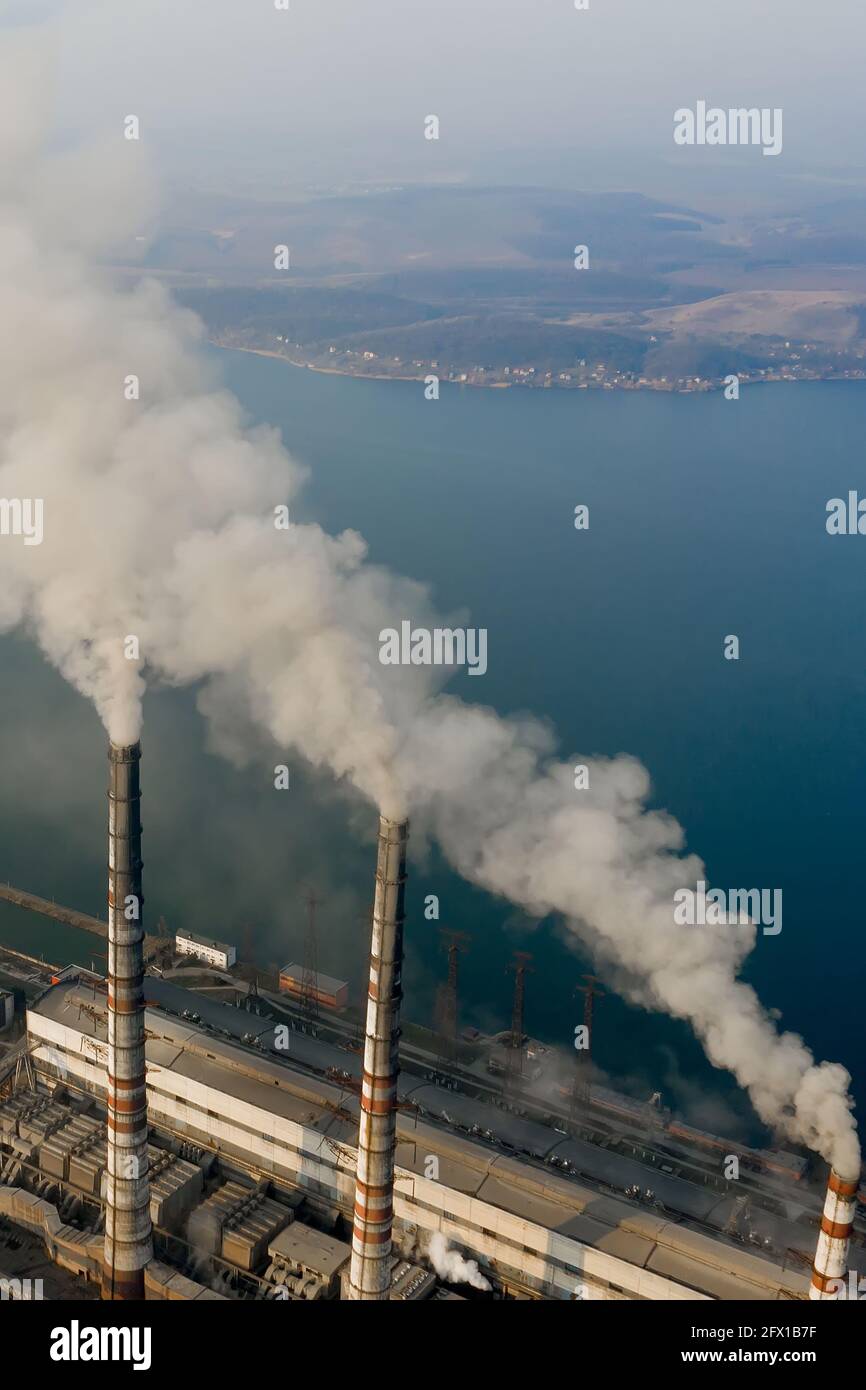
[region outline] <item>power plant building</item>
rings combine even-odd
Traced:
[[[484,1274],[503,1291],[521,1297],[564,1299],[747,1299],[809,1298],[809,1265],[775,1259],[716,1239],[660,1212],[642,1208],[573,1178],[566,1178],[523,1159],[494,1150],[419,1116],[397,1113],[394,1188],[394,1242],[420,1248],[434,1230],[477,1259]],[[266,1055],[151,1005],[146,1015],[149,1125],[175,1140],[193,1141],[255,1177],[302,1197],[330,1219],[339,1212],[348,1228],[354,1206],[359,1112],[357,1098],[273,1053]],[[48,1085],[60,1084],[100,1098],[105,1095],[107,1047],[92,986],[71,980],[50,988],[28,1012],[28,1030],[35,1067]],[[331,1250],[321,1253],[321,1278],[345,1277],[344,1265]],[[292,1254],[264,1224],[260,1238],[277,1259]],[[545,1139],[553,1147],[567,1142],[553,1129]],[[148,980],[148,994],[159,993],[162,981]]]
[[[801,1158],[742,1149],[744,1176],[733,1193],[714,1162],[723,1140],[666,1119],[658,1109],[604,1092],[579,1122],[566,1123],[551,1092],[539,1107],[531,1096],[455,1066],[448,1075],[416,1039],[400,1041],[408,822],[380,817],[362,1059],[349,1025],[333,1016],[321,1030],[254,993],[225,1002],[144,971],[139,745],[110,745],[108,976],[52,967],[30,978],[26,1033],[0,1065],[0,1216],[38,1243],[60,1271],[111,1299],[289,1298],[399,1301],[451,1297],[427,1265],[436,1260],[433,1234],[478,1263],[477,1291],[521,1299],[730,1301],[837,1298],[842,1279],[864,1263],[864,1233],[855,1213],[860,1175],[831,1173],[821,1217]],[[280,990],[339,1012],[348,1004],[348,984],[292,963],[280,971]],[[236,963],[235,947],[185,931],[177,936],[177,951],[223,971]],[[638,1184],[652,1170],[653,1191]]]

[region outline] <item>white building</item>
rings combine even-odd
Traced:
[[[179,933],[175,936],[176,954],[192,956],[210,965],[220,969],[227,969],[236,963],[237,955],[236,948],[232,945],[209,939],[192,932]]]

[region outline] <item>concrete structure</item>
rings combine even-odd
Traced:
[[[349,1296],[357,1300],[386,1300],[390,1285],[398,1066],[399,1016],[402,992],[404,901],[408,824],[380,817],[362,1087]]]
[[[271,1262],[265,1276],[279,1287],[285,1287],[307,1299],[334,1298],[339,1294],[341,1272],[348,1267],[352,1251],[347,1244],[313,1228],[296,1221],[285,1227],[267,1249]]]
[[[170,1266],[151,1260],[145,1271],[146,1298],[200,1299],[206,1285],[233,1297],[301,1301],[339,1298],[351,1258],[351,1244],[295,1218],[307,1199],[300,1189],[285,1191],[269,1179],[237,1175],[231,1164],[190,1145],[182,1146],[196,1161],[178,1156],[176,1140],[174,1148],[150,1147],[151,1216]],[[26,1258],[17,1266],[29,1275],[59,1269],[69,1271],[84,1283],[68,1288],[64,1296],[71,1299],[101,1284],[102,1240],[99,1229],[104,1200],[88,1166],[81,1186],[72,1156],[82,1151],[102,1157],[97,1174],[105,1174],[105,1130],[95,1098],[76,1096],[60,1086],[52,1096],[26,1087],[0,1105],[0,1214],[12,1222],[11,1243],[17,1249],[26,1244]],[[392,1266],[389,1298],[395,1301],[425,1299],[436,1294],[436,1278],[430,1271],[400,1259]],[[4,1224],[0,1219],[0,1276],[3,1272]],[[221,1184],[203,1199],[205,1177],[209,1186]],[[13,1297],[24,1297],[13,1280]],[[325,1224],[336,1225],[334,1215]]]
[[[813,1300],[835,1300],[845,1296],[844,1280],[848,1267],[848,1252],[856,1209],[858,1183],[856,1174],[852,1180],[845,1180],[835,1169],[831,1169],[808,1297]]]
[[[14,1018],[14,995],[9,991],[0,989],[0,1031],[2,1031],[11,1025]]]
[[[15,1151],[16,1162],[11,1165],[5,1181],[17,1181],[37,1167],[42,1174],[74,1189],[85,1197],[101,1198],[107,1189],[107,1132],[105,1123],[89,1114],[82,1114],[49,1096],[22,1090],[0,1105],[0,1142]],[[203,1192],[203,1174],[201,1168],[164,1149],[151,1145],[148,1152],[151,1221],[153,1225],[169,1231],[178,1230]]]
[[[21,908],[104,938],[108,936],[107,924],[97,919],[16,888],[8,884],[0,884],[0,900],[5,901]]]
[[[229,1181],[196,1209],[189,1221],[188,1233],[191,1243],[204,1253],[213,1254],[249,1272],[260,1264],[270,1243],[292,1218],[291,1209],[268,1198],[264,1190],[234,1181]]]
[[[500,1114],[496,1120],[516,1140],[518,1127],[537,1150],[540,1162],[507,1153],[444,1127],[442,1121],[408,1113],[397,1116],[394,1209],[399,1232],[421,1245],[434,1230],[478,1260],[484,1274],[503,1290],[548,1299],[701,1299],[758,1300],[808,1297],[810,1263],[745,1247],[604,1190],[577,1176],[565,1176],[544,1165],[553,1153],[571,1154],[576,1144],[554,1131]],[[152,1006],[147,1011],[148,1108],[151,1124],[171,1138],[191,1142],[242,1168],[252,1179],[266,1177],[288,1193],[296,1192],[324,1215],[352,1218],[359,1108],[356,1098],[275,1049],[268,1055]],[[81,1008],[93,999],[92,989],[70,981],[49,989],[28,1013],[28,1033],[38,1076],[92,1096],[105,1095],[107,1050],[103,1022]],[[431,1117],[460,1098],[430,1085],[411,1091]],[[209,1005],[242,1030],[250,1021],[229,1006]],[[312,1054],[321,1045],[298,1034],[296,1041]],[[803,1251],[809,1249],[809,1228],[800,1224]],[[725,1198],[700,1196],[708,1206]],[[184,992],[165,987],[172,1001]],[[149,992],[162,983],[148,980]]]
[[[219,969],[228,969],[236,963],[237,957],[236,949],[233,945],[210,939],[192,932],[177,932],[175,939],[175,946],[177,954],[191,956]]]
[[[328,1008],[338,1010],[346,1008],[348,1004],[348,983],[320,972],[314,972],[312,992],[316,1002]],[[280,972],[279,985],[281,991],[292,995],[299,999],[304,997],[304,979],[305,973],[303,965],[295,963],[287,964]]]
[[[392,1268],[390,1285],[387,1297],[392,1301],[417,1301],[426,1299],[432,1296],[436,1285],[436,1277],[432,1272],[405,1260],[398,1260]]]
[[[45,1281],[46,1295],[54,1301],[79,1301],[93,1297],[102,1280],[103,1240],[101,1236],[65,1223],[56,1206],[24,1188],[0,1185],[0,1217],[12,1224],[16,1243],[20,1247],[20,1233],[31,1239],[38,1253],[26,1252],[24,1268],[41,1272],[40,1258],[51,1259],[51,1272]],[[152,1259],[145,1270],[145,1294],[147,1299],[176,1300],[184,1301],[222,1299],[222,1295],[203,1286],[172,1268]],[[57,1287],[60,1278],[64,1283]]]
[[[144,1268],[153,1255],[149,1205],[148,1166],[148,1127],[146,1103],[142,872],[140,797],[140,745],[109,745],[108,1025],[107,1054],[108,1159],[103,1298],[123,1300],[144,1298]]]

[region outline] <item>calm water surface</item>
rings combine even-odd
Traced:
[[[824,524],[827,498],[865,490],[866,387],[843,382],[747,389],[736,404],[714,396],[449,390],[434,404],[419,385],[327,377],[247,354],[213,352],[214,361],[253,419],[273,423],[312,476],[294,515],[365,535],[372,559],[428,582],[444,610],[465,607],[489,634],[488,675],[452,687],[503,712],[529,710],[554,721],[565,753],[634,753],[651,770],[655,803],[676,815],[718,886],[782,888],[785,920],[781,936],[761,938],[747,972],[767,1003],[821,1055],[842,1060],[853,1071],[861,1108],[866,1102],[866,1043],[861,1025],[864,825],[866,537],[828,538]],[[338,792],[311,786],[276,815],[265,762],[236,770],[212,755],[190,692],[161,692],[147,698],[145,821],[147,915],[251,944],[262,961],[298,958],[310,886],[322,897],[320,968],[360,981],[373,852],[366,823]],[[103,736],[88,707],[20,639],[0,641],[1,878],[100,913],[104,884]],[[461,884],[434,856],[411,878],[407,1013],[428,1018],[442,961],[436,935],[419,910],[426,892],[440,893],[444,924],[469,930],[473,939],[462,973],[462,1018],[483,1026],[508,1024],[511,980],[505,969],[515,946],[534,951],[526,1018],[533,1032],[566,1045],[580,1014],[571,990],[589,964],[570,953],[551,922],[534,927],[509,907]],[[736,1089],[709,1068],[686,1027],[627,1007],[610,995],[597,1005],[596,1056],[621,1081],[655,1089],[711,1124],[721,1102],[738,1107]],[[88,957],[92,940],[0,909],[0,936],[11,945],[62,960]],[[740,636],[740,662],[722,660],[723,637]],[[590,531],[573,530],[576,504],[590,506]]]

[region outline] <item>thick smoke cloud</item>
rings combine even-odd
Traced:
[[[845,1173],[859,1172],[859,1152],[842,1065],[816,1063],[800,1038],[778,1032],[738,971],[754,940],[754,927],[688,928],[673,922],[673,892],[706,876],[699,859],[683,855],[683,831],[670,816],[647,810],[647,772],[629,757],[589,762],[589,789],[575,791],[569,762],[557,761],[550,730],[531,719],[509,720],[437,693],[441,672],[378,663],[378,633],[405,618],[430,627],[437,622],[425,590],[366,563],[364,541],[352,531],[332,538],[314,524],[277,529],[274,509],[292,503],[304,478],[272,431],[247,428],[235,399],[214,387],[198,350],[201,327],[152,282],[122,293],[91,268],[115,238],[132,235],[149,214],[137,152],[124,147],[49,160],[39,150],[39,122],[33,117],[3,167],[0,212],[0,337],[5,368],[0,413],[0,498],[44,498],[44,541],[38,547],[0,538],[0,628],[24,627],[71,683],[93,701],[112,739],[125,744],[139,737],[145,682],[199,683],[199,701],[224,752],[237,757],[249,724],[351,784],[389,815],[412,814],[417,829],[434,835],[462,875],[536,914],[558,913],[631,999],[690,1022],[714,1065],[733,1071],[766,1123],[819,1151]],[[133,373],[140,381],[140,400],[126,400],[123,381]],[[127,638],[139,640],[141,661],[127,660]]]

